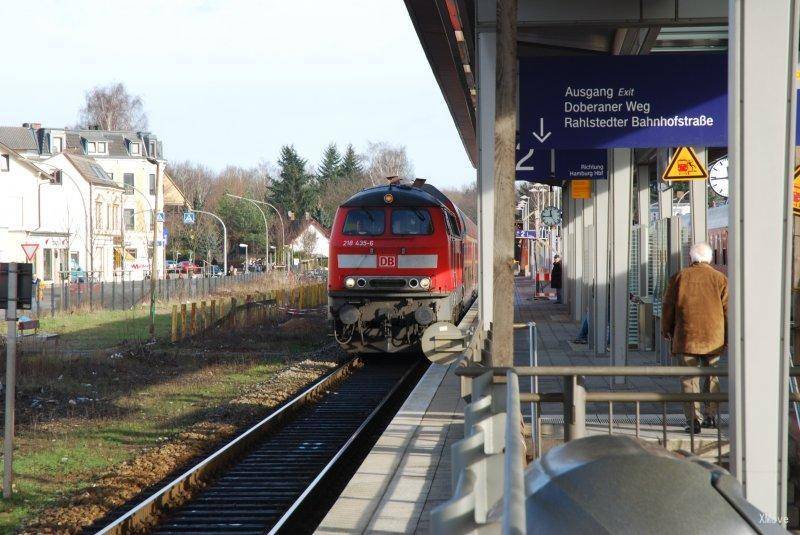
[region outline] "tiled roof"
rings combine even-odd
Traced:
[[[96,185],[121,189],[122,187],[111,179],[102,168],[94,159],[87,157],[71,153],[64,153],[67,158],[84,178],[89,182]]]
[[[302,220],[296,220],[291,222],[288,226],[286,239],[287,245],[293,242],[298,238],[310,227],[314,227],[320,231],[320,233],[328,239],[330,239],[330,230],[325,228],[321,223],[314,219],[308,220],[304,219]]]
[[[12,149],[17,150],[33,150],[38,151],[38,145],[33,130],[26,127],[0,127],[0,142]]]

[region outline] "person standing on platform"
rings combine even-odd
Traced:
[[[671,352],[686,366],[715,367],[726,345],[727,329],[728,282],[726,276],[710,266],[714,253],[709,244],[700,242],[693,245],[690,250],[692,265],[682,270],[671,278],[663,298],[661,325],[662,336],[671,342]],[[700,403],[684,403],[684,411],[687,422],[685,432],[699,432],[701,427],[717,427],[717,403],[713,402],[704,403],[704,413],[700,409]],[[700,393],[700,376],[686,376],[681,378],[682,391],[688,393]],[[703,389],[711,393],[719,392],[719,377],[707,377]]]
[[[553,264],[551,270],[550,285],[556,292],[556,303],[562,303],[562,266],[560,256],[556,254],[553,260]]]

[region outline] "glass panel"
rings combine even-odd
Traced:
[[[124,214],[125,226],[126,230],[133,230],[135,223],[135,217],[133,209],[124,209]]]
[[[348,235],[368,235],[375,236],[384,234],[385,220],[384,211],[381,209],[364,209],[356,208],[349,211],[346,218],[343,229],[343,234]]]
[[[433,233],[433,226],[428,209],[417,208],[415,209],[395,209],[392,213],[392,233],[396,235],[428,235]]]

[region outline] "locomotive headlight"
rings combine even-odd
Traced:
[[[420,288],[427,290],[430,289],[431,285],[431,279],[428,277],[424,277],[420,279],[419,284]]]
[[[346,288],[351,289],[355,287],[356,283],[356,281],[354,277],[347,277],[344,282]]]

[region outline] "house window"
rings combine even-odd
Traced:
[[[52,137],[51,140],[51,153],[55,154],[59,153],[63,151],[63,138],[59,137]]]
[[[9,155],[4,154],[0,154],[0,172],[8,172],[9,170],[10,161],[9,159]]]
[[[100,230],[103,226],[102,217],[102,202],[96,202],[95,213],[95,228]]]
[[[140,144],[135,142],[131,142],[130,145],[130,151],[131,155],[139,155],[140,153]]]
[[[109,203],[106,206],[106,214],[105,229],[108,230],[112,229],[113,227],[112,211],[112,207]]]
[[[113,206],[113,211],[112,218],[113,224],[112,228],[116,231],[119,227],[119,205],[115,204]]]
[[[133,190],[134,184],[134,173],[124,173],[124,179],[125,193],[131,195],[135,192]]]
[[[134,209],[124,209],[124,213],[125,229],[128,230],[134,230],[135,224],[135,214]]]
[[[97,152],[96,143],[94,142],[87,142],[87,153],[89,154],[93,154]]]
[[[155,142],[151,141],[149,144],[149,154],[150,156],[155,158],[157,156],[156,153],[156,146]]]
[[[107,151],[107,143],[105,142],[98,142],[97,145],[97,152],[101,154],[105,154]]]
[[[150,195],[156,195],[156,175],[154,174],[149,174],[149,191]]]

